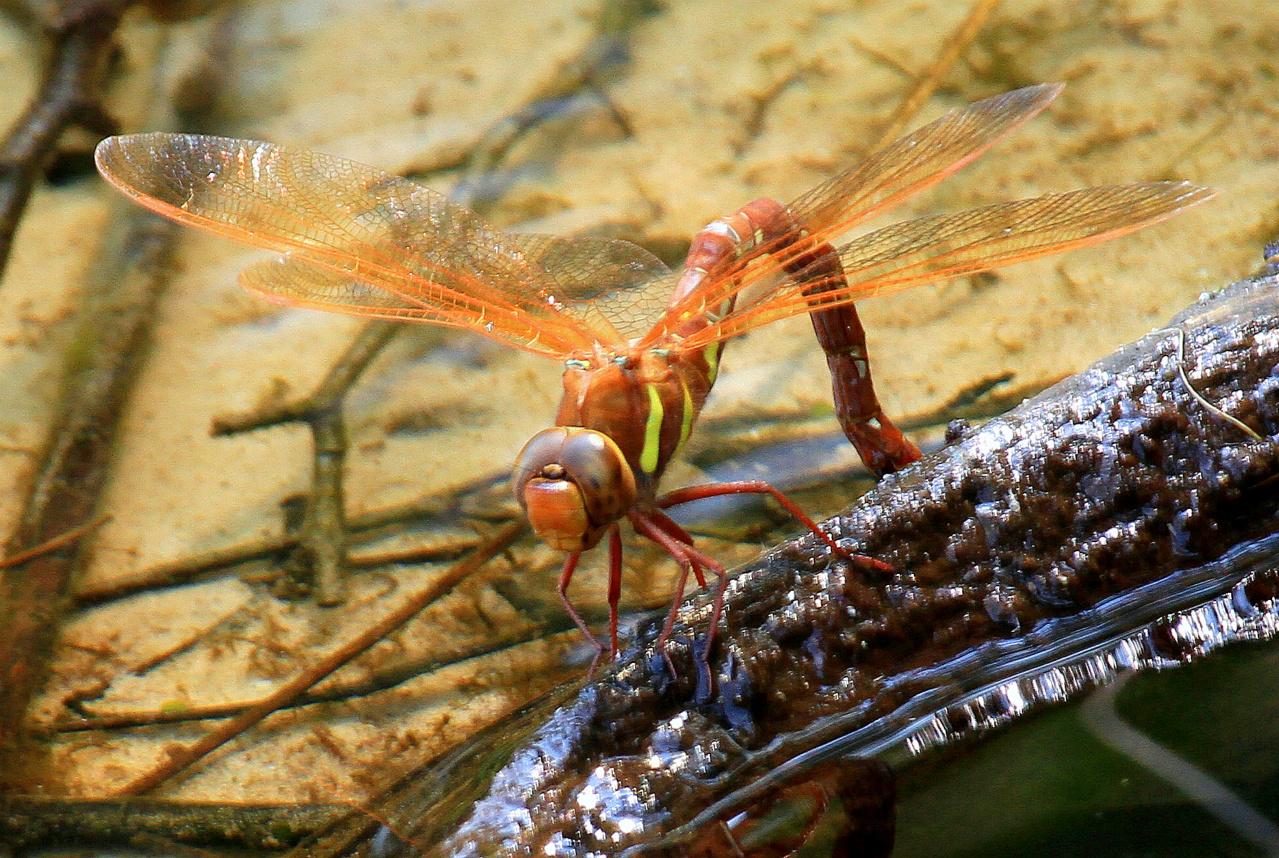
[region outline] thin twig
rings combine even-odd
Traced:
[[[909,69],[893,56],[881,49],[865,43],[858,39],[850,36],[846,39],[853,47],[877,61],[896,73],[911,81],[916,78],[916,74]]]
[[[1241,420],[1229,414],[1209,401],[1195,388],[1184,369],[1186,332],[1184,328],[1178,329],[1177,368],[1181,381],[1194,399],[1206,410],[1239,429],[1251,438],[1260,441],[1264,440],[1262,436]]]
[[[97,528],[110,519],[110,515],[101,515],[89,522],[69,530],[38,545],[20,552],[11,556],[0,559],[0,569],[12,568],[40,556],[46,555],[76,542],[85,534]]]
[[[800,69],[795,69],[774,81],[761,93],[752,97],[752,107],[743,124],[744,130],[742,138],[733,146],[737,156],[742,156],[761,133],[770,108],[783,93],[801,79],[804,72]]]
[[[304,670],[274,693],[186,748],[171,752],[163,763],[130,783],[120,791],[120,795],[137,795],[149,792],[174,775],[292,701],[329,675],[361,654],[409,621],[422,610],[445,594],[489,560],[507,549],[526,531],[524,522],[514,522],[501,529],[472,554],[361,634]]]
[[[66,129],[76,124],[103,135],[115,132],[114,123],[104,112],[101,103],[110,53],[114,48],[113,36],[121,17],[134,0],[73,0],[58,5],[52,19],[44,23],[47,59],[39,89],[30,104],[10,130],[0,149],[0,276],[4,270],[12,248],[13,238],[31,194],[56,152],[58,143]]]
[[[967,16],[950,36],[944,41],[942,50],[917,80],[911,92],[899,106],[880,135],[872,150],[878,149],[899,137],[904,129],[935,90],[958,59],[970,45],[1000,0],[977,0]]]

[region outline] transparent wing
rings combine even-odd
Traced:
[[[664,263],[641,248],[627,241],[517,234],[509,236],[555,278],[562,290],[569,313],[594,328],[617,331],[618,342],[628,342],[648,332],[663,316],[668,308],[676,277]]]
[[[265,143],[196,135],[144,134],[104,139],[95,154],[100,173],[115,187],[141,204],[173,220],[289,255],[278,263],[253,266],[245,284],[281,302],[325,308],[356,315],[417,320],[468,328],[527,350],[558,357],[601,343],[619,344],[641,320],[621,317],[620,326],[609,319],[600,297],[620,290],[638,308],[641,294],[668,275],[665,265],[642,248],[620,241],[506,234],[439,194],[408,180],[339,158]]]
[[[1154,224],[1213,197],[1216,191],[1186,182],[1164,182],[1091,188],[1019,201],[1006,202],[958,213],[914,219],[871,232],[837,250],[845,276],[826,280],[805,277],[803,271],[779,281],[773,291],[689,337],[684,343],[689,349],[729,338],[775,320],[947,278],[975,273],[1096,243]],[[778,273],[775,264],[757,266],[747,280]]]
[[[874,152],[857,165],[811,189],[790,204],[789,209],[818,239],[827,240],[845,233],[857,225],[896,206],[941,181],[984,154],[999,141],[1045,109],[1062,91],[1064,84],[1039,84],[985,99],[949,113]]]
[[[667,318],[645,341],[653,341],[709,308],[719,307],[755,281],[741,274],[764,255],[772,255],[781,268],[788,259],[801,255],[809,246],[836,238],[869,218],[879,215],[942,180],[985,153],[1001,139],[1043,110],[1061,92],[1062,84],[1043,84],[988,98],[952,112],[885,146],[848,170],[829,179],[798,198],[787,209],[807,233],[809,243],[787,247],[780,241],[758,244],[740,256],[730,258],[709,273],[694,294],[670,308]]]

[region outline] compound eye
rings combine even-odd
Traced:
[[[608,436],[596,431],[583,429],[568,436],[562,448],[560,462],[567,476],[580,490],[588,513],[593,522],[608,524],[618,520],[634,505],[637,495],[634,475],[617,445]]]
[[[528,441],[517,457],[512,476],[512,483],[517,499],[523,505],[523,488],[533,478],[554,479],[565,479],[566,475],[559,463],[568,434],[567,427],[554,427],[539,432]]]
[[[616,444],[602,433],[579,427],[555,427],[538,433],[524,448],[517,460],[513,481],[516,496],[535,531],[548,544],[566,551],[582,551],[594,546],[606,530],[633,506],[637,495],[634,476]]]

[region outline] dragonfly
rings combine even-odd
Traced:
[[[910,220],[875,230],[836,248],[836,238],[949,176],[1044,109],[1063,88],[1045,83],[977,101],[900,138],[786,205],[763,198],[711,223],[694,237],[682,271],[674,272],[647,250],[623,240],[513,233],[499,230],[447,197],[407,179],[329,155],[264,142],[188,134],[148,133],[106,138],[95,149],[97,170],[115,189],[166,218],[282,254],[244,269],[240,283],[271,301],[371,318],[422,322],[464,329],[563,363],[563,394],[553,426],[534,435],[515,460],[514,495],[538,538],[567,554],[556,586],[560,601],[600,658],[604,649],[569,599],[569,586],[582,554],[608,539],[609,654],[616,658],[622,570],[621,520],[665,550],[680,567],[675,597],[659,642],[666,644],[690,574],[705,589],[707,570],[719,578],[705,645],[709,650],[722,609],[726,570],[665,512],[676,505],[711,496],[750,493],[771,496],[839,556],[876,564],[849,554],[779,490],[761,481],[721,482],[658,493],[659,480],[688,437],[717,377],[726,341],[779,319],[809,313],[831,370],[837,417],[866,464],[879,474],[902,468],[921,456],[877,403],[855,301],[1088,245],[1156,223],[1211,197],[1214,191],[1185,182],[1156,182],[1090,188]]]

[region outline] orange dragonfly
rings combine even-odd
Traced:
[[[466,329],[564,363],[563,395],[554,427],[540,432],[522,450],[514,467],[513,490],[539,538],[568,554],[557,586],[560,600],[600,656],[603,648],[569,601],[567,591],[580,555],[609,537],[610,653],[616,656],[622,519],[669,552],[681,568],[675,605],[691,573],[705,587],[704,569],[720,577],[706,645],[709,650],[721,609],[726,571],[663,511],[691,500],[733,493],[769,493],[836,552],[850,556],[779,491],[760,481],[698,485],[659,495],[656,487],[666,467],[685,442],[716,378],[725,341],[780,318],[810,313],[833,373],[838,416],[868,465],[880,473],[902,467],[920,454],[889,421],[875,399],[855,300],[1067,250],[1132,232],[1210,198],[1214,191],[1179,181],[1092,188],[911,220],[871,232],[837,249],[829,241],[952,174],[1047,106],[1062,86],[1041,84],[976,102],[903,137],[787,205],[760,199],[701,230],[678,277],[646,250],[624,241],[500,232],[467,209],[416,183],[336,157],[254,141],[179,134],[150,133],[104,139],[95,151],[98,170],[119,191],[168,218],[284,254],[245,269],[241,285],[281,304],[314,307],[365,317],[425,322]],[[659,642],[670,638],[674,605]]]

